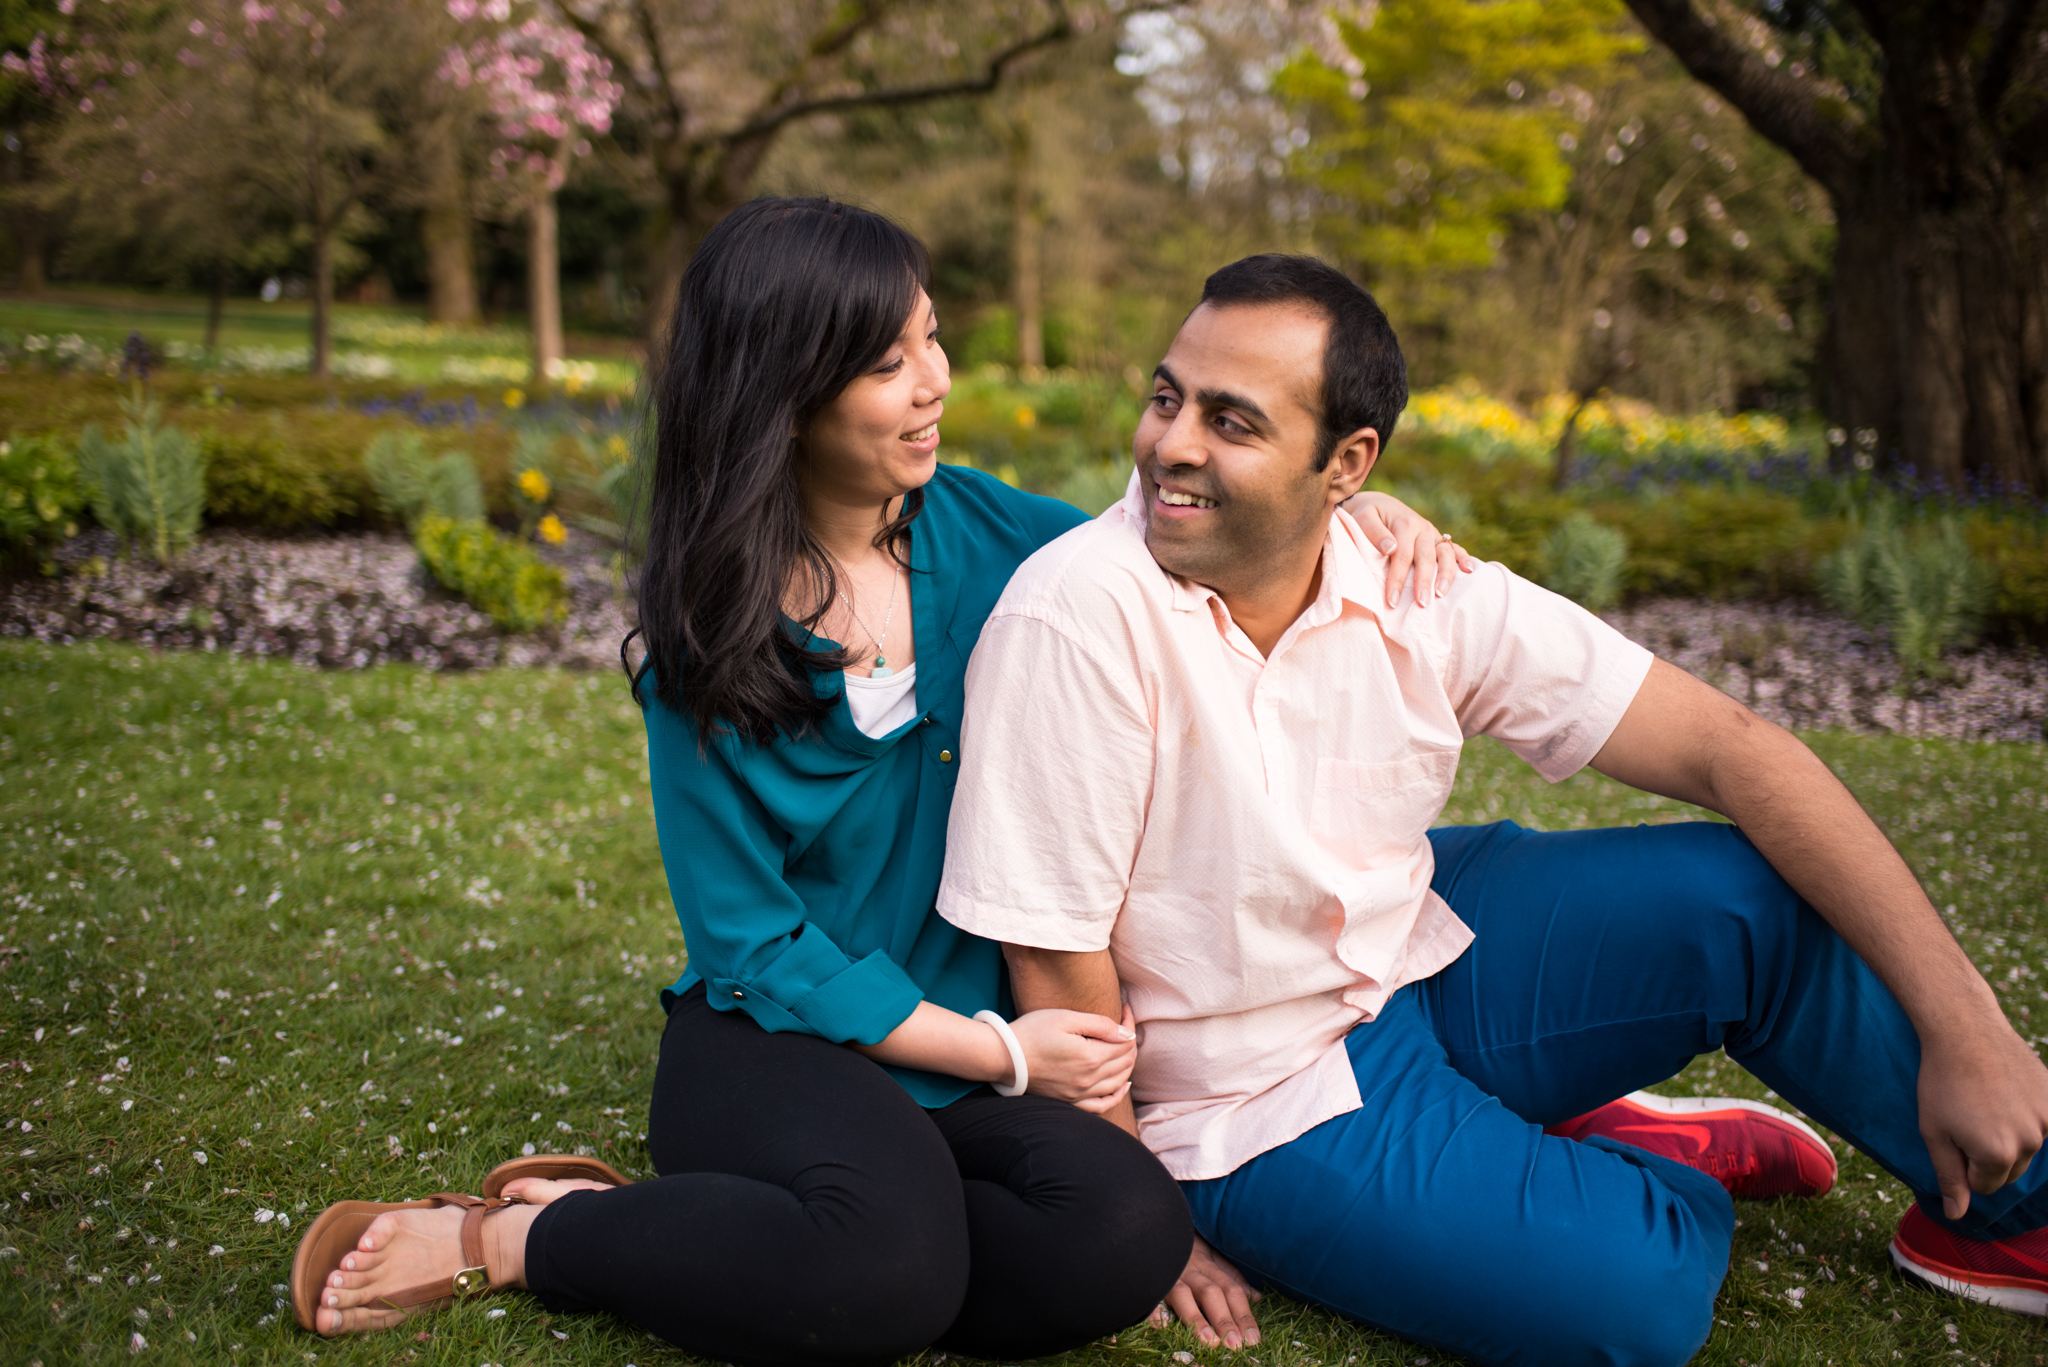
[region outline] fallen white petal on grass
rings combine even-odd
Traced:
[[[258,1224],[267,1224],[277,1218],[276,1212],[268,1208],[259,1208],[254,1214],[254,1222]]]

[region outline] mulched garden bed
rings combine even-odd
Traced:
[[[431,581],[407,540],[394,535],[354,534],[279,540],[232,533],[209,533],[169,571],[117,556],[111,536],[92,531],[69,542],[57,558],[70,572],[55,578],[24,578],[0,588],[0,636],[62,642],[104,637],[170,649],[218,650],[285,658],[309,667],[351,669],[402,661],[440,670],[547,665],[612,669],[632,617],[599,545],[577,533],[562,549],[539,548],[568,576],[572,607],[560,626],[522,637],[503,634],[485,616]],[[1789,727],[2040,742],[2048,725],[2048,652],[2028,647],[1983,647],[1951,657],[1942,678],[1921,681],[1902,697],[1899,666],[1882,635],[1809,605],[1652,600],[1606,614],[1628,636]]]
[[[220,651],[285,658],[310,668],[357,669],[398,661],[442,670],[553,664],[573,668],[618,668],[618,646],[632,623],[599,548],[576,533],[562,549],[535,548],[565,571],[571,608],[561,625],[526,635],[505,635],[487,616],[434,582],[405,537],[373,533],[278,539],[224,532],[205,535],[169,569],[118,555],[111,535],[93,531],[68,542],[57,558],[70,571],[58,577],[20,579],[0,592],[0,636],[59,642],[109,638],[169,649]]]

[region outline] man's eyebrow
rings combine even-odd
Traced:
[[[1261,422],[1269,424],[1273,421],[1260,406],[1248,398],[1229,391],[1214,389],[1201,389],[1195,395],[1197,403],[1206,408],[1233,408]],[[1176,377],[1163,363],[1155,367],[1155,378],[1163,380],[1176,391],[1186,392]]]

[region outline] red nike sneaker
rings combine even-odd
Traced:
[[[1931,1286],[1971,1300],[2030,1315],[2048,1317],[2048,1228],[1998,1241],[1977,1240],[1954,1234],[1937,1224],[1916,1204],[1907,1212],[1890,1247],[1891,1260],[1900,1271]]]
[[[1833,1186],[1838,1171],[1834,1155],[1820,1134],[1785,1111],[1757,1102],[1732,1098],[1670,1097],[1638,1091],[1592,1112],[1548,1128],[1545,1132],[1577,1140],[1597,1135],[1646,1149],[1714,1176],[1734,1197],[1757,1200],[1824,1195]]]

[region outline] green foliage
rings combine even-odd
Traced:
[[[210,521],[279,532],[334,525],[346,506],[319,464],[290,440],[281,417],[275,414],[268,430],[249,434],[233,434],[216,431],[203,433],[198,440],[207,462],[207,513]]]
[[[1596,521],[1591,515],[1582,511],[1571,514],[1551,532],[1544,545],[1545,583],[1551,590],[1573,599],[1591,611],[1598,612],[1612,606],[1619,598],[1628,551],[1626,537],[1620,531]]]
[[[1282,97],[1309,111],[1318,129],[1314,142],[1297,156],[1297,172],[1335,202],[1323,226],[1346,254],[1386,270],[1489,265],[1517,216],[1560,207],[1572,174],[1560,144],[1578,128],[1568,111],[1544,97],[1567,84],[1597,87],[1610,81],[1620,59],[1643,46],[1615,0],[1409,0],[1377,8],[1369,24],[1341,18],[1337,25],[1353,62],[1334,66],[1307,52],[1280,70],[1273,84]]]
[[[1979,518],[1968,524],[1966,535],[1973,552],[1997,573],[1997,586],[1991,602],[1991,616],[2006,627],[2037,636],[2048,630],[2048,525],[2038,520],[2030,523]]]
[[[646,502],[651,490],[652,423],[643,422],[632,435],[615,433],[600,441],[586,436],[578,439],[585,469],[571,469],[567,476],[571,486],[582,491],[597,509],[575,517],[578,525],[609,543],[614,549],[614,570],[622,573],[628,564],[636,564],[645,556]]]
[[[508,631],[525,631],[559,622],[566,614],[569,600],[563,572],[541,560],[528,545],[503,535],[480,520],[458,520],[430,512],[420,518],[413,537],[423,561],[442,585],[488,614],[499,627]]]
[[[1823,596],[1835,609],[1869,626],[1884,626],[1903,668],[1902,691],[1919,678],[1934,676],[1946,651],[1973,642],[1996,590],[1996,572],[1975,556],[1959,522],[1950,517],[1914,533],[1899,525],[1881,503],[1873,516],[1842,548],[1821,562],[1816,579]]]
[[[363,465],[381,503],[413,531],[430,515],[459,522],[481,520],[484,516],[483,494],[475,467],[466,453],[451,451],[429,456],[423,440],[415,433],[384,433],[376,437],[363,452]]]
[[[0,442],[0,561],[28,555],[39,557],[77,531],[77,519],[87,500],[72,451],[53,437],[26,436]]]
[[[941,459],[991,471],[1030,491],[1054,495],[1077,472],[1098,470],[1106,464],[1128,462],[1140,404],[1126,383],[1107,377],[1058,370],[1036,381],[1024,381],[1001,367],[990,366],[956,377],[942,424]]]
[[[161,405],[138,386],[121,407],[127,420],[121,441],[105,438],[96,426],[88,426],[80,436],[78,464],[89,488],[94,516],[130,546],[145,545],[159,564],[168,564],[190,541],[199,528],[206,495],[204,456],[198,444],[178,429],[163,425]]]
[[[1597,497],[1591,506],[1598,516],[1628,536],[1631,556],[1623,587],[1631,594],[1716,598],[1778,598],[1809,591],[1814,563],[1837,543],[1842,535],[1840,523],[1808,517],[1794,497],[1740,484],[1702,483],[1672,487],[1648,486],[1633,498]]]

